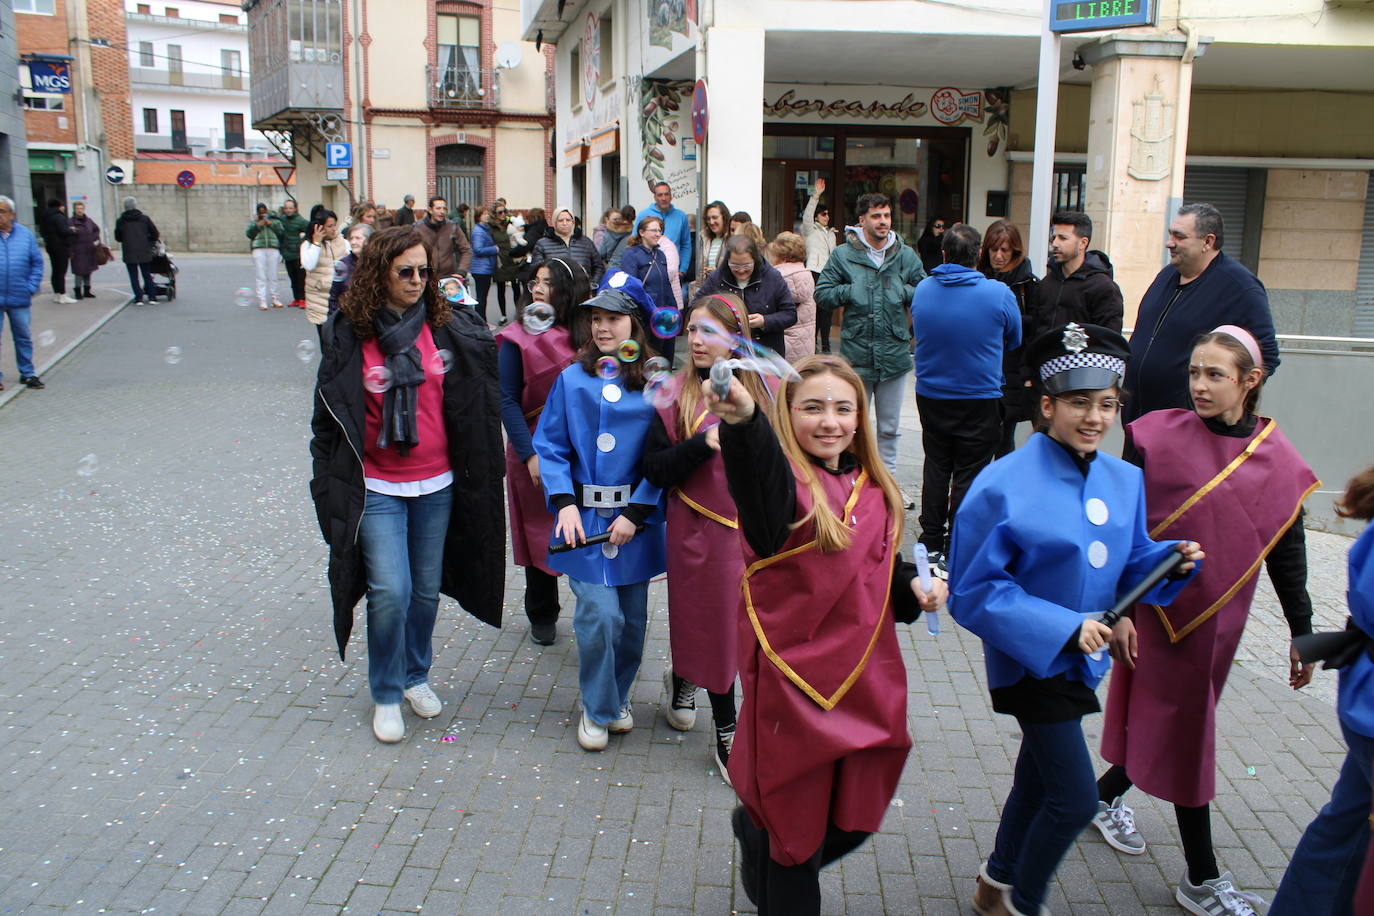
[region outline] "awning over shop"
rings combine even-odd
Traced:
[[[62,172],[66,171],[72,157],[72,153],[63,151],[47,151],[30,149],[28,152],[29,172]]]

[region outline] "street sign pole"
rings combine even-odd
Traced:
[[[1052,189],[1061,49],[1060,33],[1050,30],[1056,0],[1045,0],[1040,46],[1036,102],[1036,124],[1034,144],[1031,205],[1027,243],[1032,270],[1044,272],[1048,256],[1053,187]]]

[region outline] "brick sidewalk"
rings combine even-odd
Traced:
[[[566,618],[555,647],[532,646],[520,608],[521,576],[511,567],[504,630],[480,626],[445,599],[436,635],[434,682],[446,705],[436,720],[407,719],[407,740],[387,747],[372,739],[361,624],[344,664],[333,650],[322,548],[306,492],[308,416],[314,365],[297,359],[296,344],[315,335],[296,310],[237,309],[231,300],[249,265],[242,257],[183,263],[182,296],[174,310],[126,309],[52,371],[49,390],[26,395],[0,410],[0,437],[11,457],[0,490],[6,520],[0,531],[0,913],[320,913],[429,912],[470,914],[717,913],[753,911],[737,884],[728,815],[735,799],[713,768],[706,708],[692,733],[673,732],[659,713],[667,638],[663,585],[652,587],[649,642],[633,701],[637,727],[597,756],[576,746],[576,654]],[[909,671],[909,723],[916,744],[882,834],[823,875],[824,913],[965,913],[977,864],[990,848],[1018,741],[1014,721],[990,713],[977,640],[947,624],[938,640],[918,628],[898,628]],[[1248,889],[1270,896],[1301,830],[1327,795],[1343,753],[1327,673],[1306,693],[1288,691],[1280,668],[1286,632],[1265,584],[1220,712],[1215,838],[1221,863]],[[1150,850],[1128,860],[1086,835],[1065,861],[1047,904],[1057,914],[1178,913],[1171,892],[1183,865],[1170,807],[1137,795],[1133,802]],[[1342,624],[1346,538],[1310,534],[1313,597],[1326,626]],[[918,475],[914,405],[909,404],[902,476],[909,488]],[[1094,746],[1101,717],[1088,719]]]

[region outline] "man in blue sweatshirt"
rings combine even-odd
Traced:
[[[982,240],[977,230],[962,222],[944,232],[941,248],[944,261],[915,290],[911,306],[914,337],[917,405],[921,423],[924,457],[919,540],[927,549],[933,567],[944,573],[948,541],[955,513],[975,475],[991,461],[1000,439],[1003,352],[1021,345],[1021,320],[1014,294],[1006,284],[986,278],[975,267]]]
[[[646,217],[652,215],[662,218],[664,222],[664,237],[670,239],[677,248],[679,257],[679,283],[686,283],[690,275],[689,271],[692,254],[692,232],[687,214],[673,205],[673,195],[671,187],[667,182],[659,181],[653,186],[654,205],[640,211],[636,225],[636,234],[638,230],[638,225]]]

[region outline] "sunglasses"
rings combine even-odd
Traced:
[[[945,229],[945,223],[935,223],[932,228],[939,229]]]
[[[426,266],[417,268],[408,266],[394,270],[395,274],[404,282],[411,282],[415,277],[418,271],[419,278],[423,281],[428,281],[432,274],[432,269]]]

